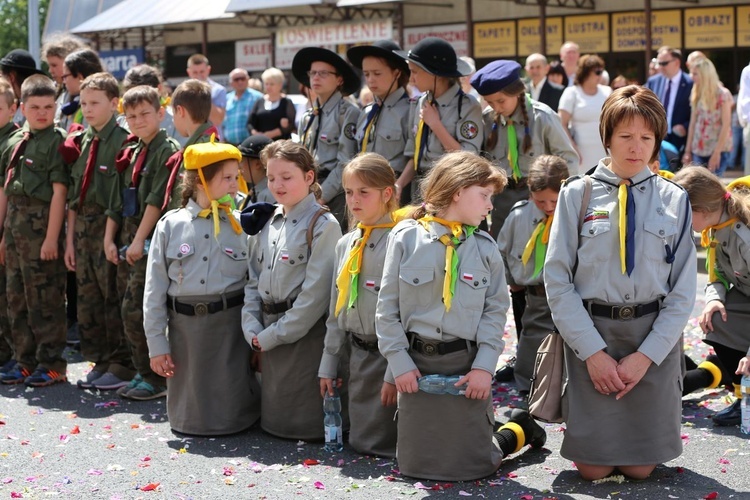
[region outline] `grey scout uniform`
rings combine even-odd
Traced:
[[[444,279],[445,246],[438,239],[449,230],[438,223],[431,223],[429,232],[413,219],[399,222],[389,235],[383,276],[376,315],[376,327],[380,351],[385,356],[394,378],[418,368],[422,375],[438,373],[448,375],[465,374],[472,369],[480,369],[493,374],[504,345],[502,338],[509,303],[502,259],[496,244],[486,232],[478,231],[458,246],[459,266],[451,310],[447,312],[441,298]],[[498,469],[503,456],[492,437],[494,421],[491,399],[481,400],[418,393],[400,394],[398,404],[398,441],[397,458],[401,472],[410,476],[443,480],[468,480],[483,477]],[[433,355],[410,347],[407,331],[425,342],[459,342],[457,351]]]
[[[750,319],[750,228],[739,220],[732,225],[716,231],[715,237],[717,244],[716,249],[716,265],[731,287],[728,291],[721,282],[707,283],[705,293],[706,303],[717,299],[724,304],[727,314],[727,322],[723,321],[715,315],[712,322],[714,329],[706,334],[706,342],[710,344],[718,343],[739,351],[750,353],[750,337],[747,333],[747,326]],[[724,222],[730,218],[726,212],[722,214],[720,222]]]
[[[139,140],[133,148],[131,161],[118,177],[118,181],[112,188],[109,207],[106,212],[107,216],[118,224],[120,228],[118,245],[131,245],[148,205],[154,206],[161,210],[165,190],[170,172],[165,165],[170,156],[180,149],[178,143],[167,136],[166,130],[160,130],[148,145]],[[145,255],[132,266],[123,260],[117,265],[118,289],[121,301],[121,313],[125,335],[130,345],[131,356],[134,367],[145,381],[153,385],[165,385],[164,378],[154,373],[151,369],[147,342],[143,328],[143,298],[148,257]],[[134,186],[132,180],[134,166],[144,148],[146,148],[146,157]],[[131,197],[126,213],[123,208],[125,192],[129,192]]]
[[[529,169],[538,156],[547,154],[559,156],[566,161],[571,176],[576,173],[579,160],[567,134],[562,125],[559,116],[545,104],[532,100],[530,105],[526,103],[531,135],[531,147],[528,153],[523,152],[523,143],[525,136],[524,126],[522,125],[523,115],[521,108],[517,108],[511,118],[515,124],[518,146],[518,166],[524,179],[517,183],[512,180],[512,170],[508,158],[508,141],[506,120],[501,117],[501,122],[497,127],[497,143],[491,151],[484,149],[489,159],[505,171],[510,182],[506,189],[493,198],[492,226],[493,234],[497,234],[504,222],[511,208],[516,202],[528,198],[528,189],[526,185]],[[484,132],[484,144],[495,126],[496,113],[488,106],[483,112]]]
[[[454,84],[444,94],[435,99],[441,122],[452,136],[459,142],[462,150],[479,153],[482,149],[483,129],[481,108],[475,97],[462,93],[459,84]],[[415,152],[415,144],[421,109],[426,106],[429,94],[425,93],[416,102],[411,112],[410,119],[409,137],[404,149],[404,155],[409,159],[413,159]],[[428,137],[428,144],[421,157],[418,174],[420,176],[425,174],[436,160],[444,154],[445,150],[436,135],[431,132]]]
[[[241,332],[241,308],[229,306],[214,312],[202,313],[197,304],[212,305],[241,297],[247,280],[247,234],[234,232],[225,212],[220,209],[220,233],[215,237],[212,216],[199,217],[202,208],[191,199],[185,208],[168,212],[157,224],[148,257],[147,274],[144,297],[144,324],[150,357],[171,353],[175,365],[174,376],[168,380],[167,408],[170,426],[179,432],[202,435],[217,435],[238,432],[251,426],[260,417],[259,388],[249,364],[251,350]],[[178,311],[173,300],[180,306],[195,306],[195,314],[189,315]]]
[[[378,350],[375,328],[375,312],[381,284],[389,228],[378,228],[373,230],[363,251],[362,266],[358,278],[358,295],[353,307],[349,308],[347,299],[337,318],[335,314],[336,303],[339,293],[335,280],[349,257],[350,251],[362,235],[362,230],[355,229],[341,238],[336,247],[336,262],[331,290],[331,299],[322,359],[320,365],[318,376],[322,378],[337,378],[341,372],[339,365],[346,359],[347,343],[351,342],[351,358],[349,366],[349,416],[351,424],[348,443],[360,453],[394,458],[396,451],[396,424],[394,420],[395,407],[382,407],[380,393],[388,363]],[[388,213],[377,224],[392,222]]]
[[[685,191],[675,184],[649,171],[646,167],[632,178],[634,185],[630,191],[635,201],[635,266],[631,276],[622,273],[619,258],[618,196],[617,187],[621,181],[608,167],[610,159],[605,157],[593,172],[591,197],[580,233],[577,227],[585,183],[579,180],[569,182],[561,191],[551,233],[544,273],[547,296],[554,321],[566,343],[567,388],[564,393],[563,410],[568,426],[560,453],[567,459],[597,465],[641,465],[665,462],[679,456],[682,450],[680,435],[681,411],[681,346],[682,330],[694,305],[696,286],[695,249],[690,238],[691,214]],[[603,349],[617,361],[638,350],[653,362],[637,386],[618,402],[614,393],[604,396],[594,389],[585,364],[586,358]],[[612,305],[639,305],[661,300],[658,311],[628,320],[614,319],[591,315],[581,300]],[[675,253],[673,264],[667,263],[665,244]]]
[[[549,307],[547,303],[543,282],[543,271],[534,278],[535,265],[533,252],[527,264],[523,265],[522,256],[526,245],[538,224],[546,218],[545,213],[530,200],[524,200],[515,204],[498,235],[498,246],[506,267],[506,276],[508,283],[525,287],[527,303],[522,319],[523,333],[519,338],[516,357],[515,376],[519,390],[528,391],[538,348],[548,333],[554,328]]]
[[[109,206],[111,190],[119,183],[119,175],[114,161],[129,133],[117,124],[114,115],[99,132],[90,126],[78,133],[81,137],[81,154],[71,167],[71,188],[68,193],[68,207],[76,212],[75,233],[77,300],[77,310],[81,339],[81,351],[84,359],[95,363],[95,370],[101,372],[110,371],[120,379],[129,380],[133,374],[130,365],[130,349],[125,339],[120,311],[121,306],[117,289],[117,267],[105,259],[103,243],[107,217],[105,211]],[[82,203],[80,199],[85,172],[93,143],[97,137],[98,143],[89,185]]]
[[[249,279],[245,289],[245,304],[242,311],[243,332],[249,344],[256,336],[263,351],[262,402],[261,426],[265,431],[277,436],[290,439],[323,439],[323,426],[322,399],[315,388],[319,386],[317,374],[322,354],[325,331],[325,317],[330,303],[320,295],[331,288],[334,263],[332,257],[337,241],[341,237],[340,226],[330,214],[320,215],[313,229],[312,249],[307,246],[307,229],[314,215],[320,208],[311,192],[285,215],[283,206],[278,206],[268,222],[258,235],[250,239],[248,263]]]
[[[307,134],[307,141],[303,144],[313,155],[319,167],[319,178],[321,182],[323,201],[330,202],[335,197],[342,193],[342,174],[344,166],[358,153],[358,147],[356,139],[356,125],[361,111],[354,105],[344,98],[340,92],[336,91],[322,106],[318,115],[314,120]],[[300,126],[300,131],[305,131],[313,116],[313,110],[309,109],[303,117]]]
[[[46,237],[54,184],[69,185],[69,171],[58,151],[65,137],[65,131],[51,126],[43,130],[32,131],[27,124],[12,134],[2,155],[0,185],[5,186],[5,193],[8,198],[8,209],[4,226],[4,235],[6,243],[6,292],[8,303],[8,313],[16,360],[24,368],[32,372],[37,365],[64,373],[67,364],[62,355],[65,345],[65,311],[64,300],[66,272],[63,260],[63,230],[59,234],[58,259],[43,261],[40,256],[42,244]],[[25,150],[12,172],[7,171],[12,152],[26,133],[32,134]]]
[[[359,147],[358,151],[376,153],[386,158],[397,175],[401,173],[409,159],[404,153],[404,148],[409,136],[409,118],[411,105],[406,90],[402,88],[397,88],[383,102],[368,137],[367,151],[361,151],[368,116],[374,104],[368,105],[360,114],[357,126],[357,142]]]

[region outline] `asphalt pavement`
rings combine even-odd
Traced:
[[[347,447],[342,453],[326,454],[321,444],[289,441],[274,438],[255,428],[235,436],[211,438],[190,438],[173,433],[168,424],[164,400],[141,402],[122,400],[113,393],[78,389],[73,383],[89,368],[75,351],[67,351],[69,383],[35,389],[18,386],[0,386],[0,498],[40,498],[143,499],[234,498],[275,499],[298,498],[345,499],[444,498],[473,497],[498,499],[750,499],[750,440],[737,428],[714,428],[709,415],[728,404],[729,393],[723,390],[704,391],[684,398],[682,436],[685,452],[677,459],[658,467],[651,478],[639,482],[614,476],[592,484],[581,480],[572,463],[559,455],[564,425],[547,425],[548,440],[544,450],[527,449],[506,459],[496,475],[475,482],[449,483],[411,479],[400,475],[395,461],[358,455]],[[512,383],[498,385],[494,394],[497,420],[505,421],[511,409],[522,404]],[[708,352],[694,318],[686,330],[686,351],[699,362]],[[515,350],[515,331],[510,317],[503,360]],[[697,315],[704,305],[701,291],[693,315]],[[700,291],[706,275],[698,274]]]

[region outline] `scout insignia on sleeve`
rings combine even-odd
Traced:
[[[355,139],[356,130],[356,126],[354,123],[350,123],[345,125],[344,129],[344,133],[347,138],[351,140]]]
[[[478,134],[479,129],[476,123],[472,121],[465,121],[461,126],[460,130],[461,136],[465,138],[470,140],[475,138]]]
[[[604,210],[594,210],[592,211],[587,213],[584,219],[583,223],[596,220],[609,220],[609,212]]]

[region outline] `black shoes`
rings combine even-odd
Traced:
[[[494,377],[497,382],[510,382],[514,380],[514,368],[516,361],[516,357],[511,357],[502,368],[498,369],[495,374]]]
[[[741,424],[741,399],[737,399],[732,405],[716,413],[712,418],[713,421],[716,426],[733,426]]]
[[[519,409],[513,409],[510,417],[509,422],[513,422],[520,426],[524,431],[526,443],[527,444],[534,448],[542,448],[546,442],[546,431],[538,424],[535,421],[527,411]]]

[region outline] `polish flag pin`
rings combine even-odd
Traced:
[[[463,273],[463,279],[468,280],[472,280],[474,279],[473,274],[467,273]]]
[[[365,285],[366,287],[370,287],[371,288],[375,287],[375,281],[373,280],[366,280]]]
[[[280,257],[281,260],[284,261],[288,261],[289,259],[289,255],[286,253],[282,253]]]

